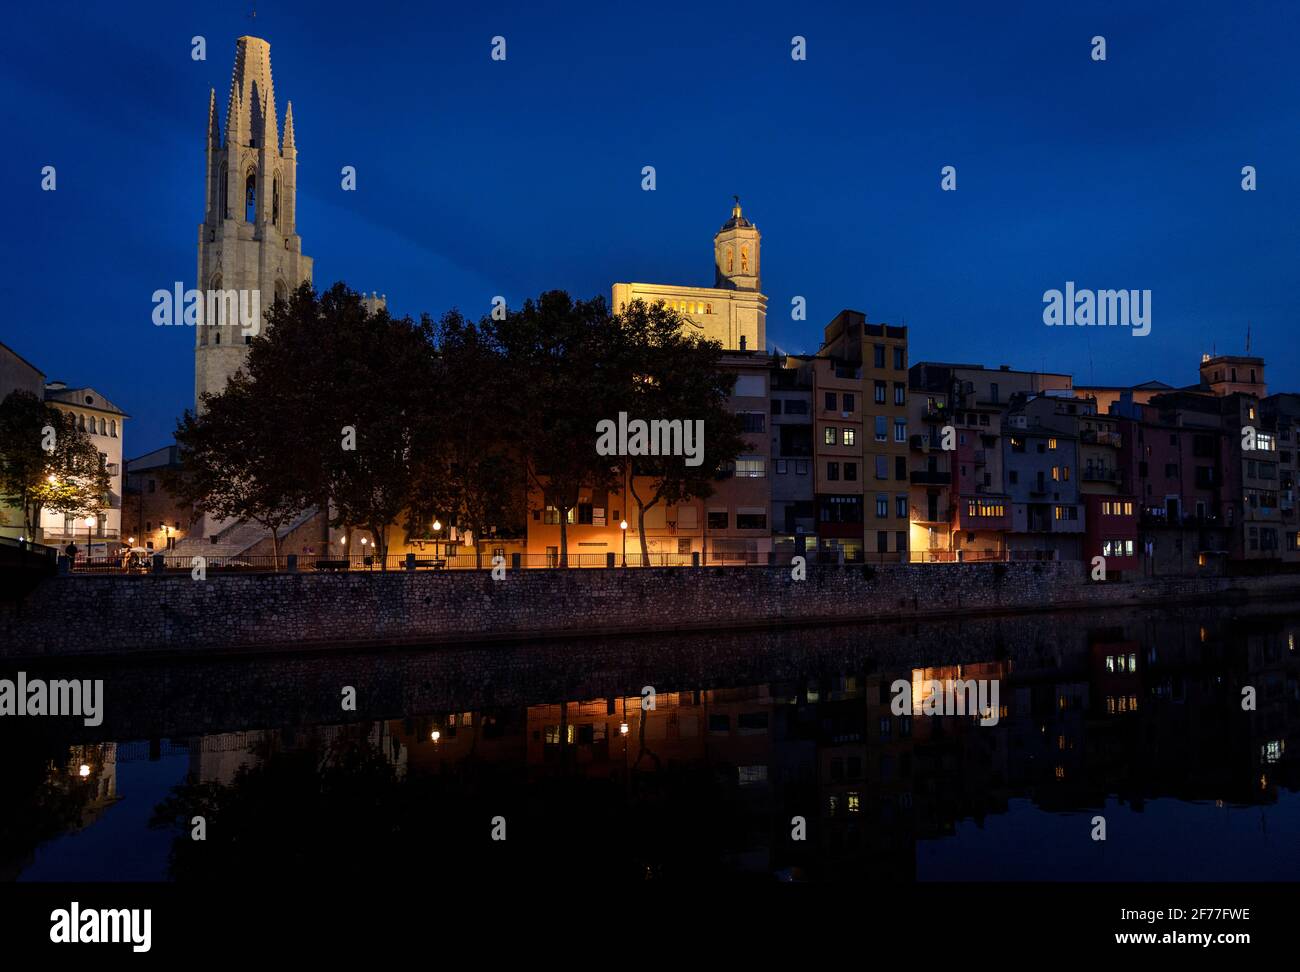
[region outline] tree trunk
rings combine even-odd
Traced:
[[[562,568],[568,568],[567,547],[567,517],[568,509],[564,507],[559,507],[560,521],[560,549],[559,566]]]
[[[641,566],[645,567],[650,566],[648,552],[648,545],[645,532],[644,523],[645,514],[647,507],[641,503],[638,497],[637,501],[638,507],[638,520],[639,542],[642,560]]]

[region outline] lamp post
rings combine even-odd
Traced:
[[[626,519],[622,519],[620,523],[620,527],[622,538],[622,567],[626,568],[626,538],[628,526],[628,523]]]
[[[438,535],[442,527],[440,520],[436,517],[435,517],[432,524],[432,528],[434,533],[434,557],[436,561],[439,557],[439,537]]]
[[[362,536],[361,540],[363,561],[363,568],[365,565],[366,547],[368,543],[368,538]]]
[[[92,529],[97,520],[92,516],[87,516],[85,520],[88,530],[88,538],[86,560],[89,569],[92,548],[91,544],[92,538]]]

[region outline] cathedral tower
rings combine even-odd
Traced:
[[[760,234],[756,227],[742,215],[738,196],[735,201],[731,217],[715,236],[715,288],[755,291],[760,290],[759,263]]]
[[[258,292],[262,319],[276,298],[283,298],[312,276],[312,259],[303,255],[300,237],[296,234],[296,150],[291,101],[287,107],[281,144],[268,41],[245,35],[238,39],[224,128],[220,127],[214,90],[210,95],[206,151],[207,166],[204,222],[199,226],[197,287],[201,292],[218,291]],[[242,366],[250,338],[241,332],[240,321],[223,319],[214,325],[195,327],[195,388],[196,408],[204,394],[221,392],[231,375]]]

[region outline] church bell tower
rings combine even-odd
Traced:
[[[755,291],[760,291],[759,259],[760,235],[756,227],[747,219],[743,217],[738,197],[733,197],[735,201],[731,217],[715,236],[715,288]]]
[[[224,130],[220,127],[214,90],[210,94],[207,130],[205,216],[199,228],[197,288],[207,299],[210,291],[222,291],[228,295],[234,290],[245,306],[251,306],[250,294],[257,292],[261,312],[256,327],[259,333],[270,305],[312,278],[312,260],[302,253],[301,239],[296,233],[296,148],[291,101],[287,106],[282,143],[280,137],[268,42],[255,36],[238,37]],[[198,409],[204,394],[220,393],[232,374],[244,364],[250,339],[237,320],[224,315],[195,328],[195,400]]]

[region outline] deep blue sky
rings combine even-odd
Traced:
[[[762,232],[769,341],[789,351],[814,351],[824,323],[843,306],[911,327],[912,359],[965,360],[1073,372],[1079,382],[1192,381],[1202,350],[1241,351],[1248,321],[1274,390],[1299,389],[1296,298],[1300,285],[1300,14],[1294,0],[1271,3],[736,3],[574,4],[555,14],[547,4],[262,3],[253,22],[246,3],[33,3],[10,7],[0,48],[0,101],[7,148],[0,156],[6,195],[0,338],[58,380],[93,384],[132,415],[125,449],[131,457],[163,443],[192,395],[192,331],[151,325],[151,292],[180,279],[192,286],[203,197],[203,142],[209,86],[225,108],[236,36],[251,32],[270,40],[279,112],[293,99],[299,156],[298,226],[320,287],[342,278],[357,289],[385,291],[395,313],[485,312],[494,293],[513,303],[552,286],[580,295],[606,294],[619,279],[711,285],[711,242],[736,192]],[[1082,287],[1152,289],[1153,332],[1143,339],[1119,329],[1046,329],[1041,320],[1043,291],[1072,279]],[[40,167],[58,166],[58,192],[39,191]],[[958,192],[939,191],[939,168],[957,166]],[[339,168],[357,166],[359,191],[341,192]],[[1240,191],[1242,165],[1258,167],[1259,191]],[[808,298],[808,322],[790,321],[791,296]],[[808,37],[808,61],[790,60],[790,37]],[[507,62],[489,60],[492,35],[507,37]],[[658,191],[640,190],[642,165],[657,166]],[[208,38],[207,62],[190,60],[192,35]],[[1107,37],[1108,61],[1092,62],[1089,39]]]

